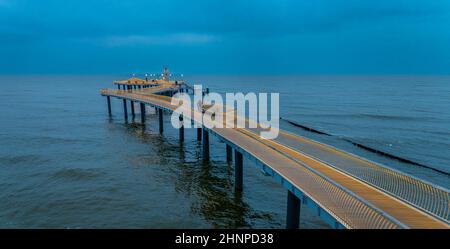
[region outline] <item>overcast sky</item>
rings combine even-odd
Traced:
[[[0,74],[44,73],[49,74],[77,73],[86,74],[156,72],[167,63],[174,71],[195,74],[429,74],[450,74],[450,0],[291,0],[256,1],[242,0],[237,1],[193,0],[122,0],[0,0]]]

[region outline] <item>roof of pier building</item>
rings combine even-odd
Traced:
[[[155,80],[153,79],[147,79],[149,80],[142,79],[135,77],[133,77],[126,80],[116,81],[113,83],[118,84],[146,84],[150,82],[155,82]]]

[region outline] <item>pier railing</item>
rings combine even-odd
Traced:
[[[376,188],[408,203],[438,218],[448,222],[450,218],[450,191],[444,188],[416,178],[406,174],[378,164],[352,154],[342,151],[331,146],[322,144],[318,142],[291,134],[283,132],[283,135],[292,136],[299,140],[316,148],[322,149],[324,153],[341,155],[340,160],[332,163],[327,163],[329,166],[335,168],[360,180],[371,185]],[[304,152],[316,158],[314,152],[305,147]],[[345,161],[346,157],[350,160]],[[358,161],[357,165],[354,161]]]

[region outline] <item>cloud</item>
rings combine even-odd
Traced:
[[[450,2],[446,0],[423,1],[403,0],[380,0],[375,3],[369,3],[357,0],[347,0],[343,3],[333,0],[300,1],[290,0],[268,1],[218,1],[198,0],[194,5],[190,1],[178,0],[163,0],[150,2],[142,0],[130,1],[94,0],[87,3],[76,0],[54,1],[56,0],[24,1],[0,0],[0,3],[14,3],[3,11],[0,10],[0,36],[2,29],[15,29],[15,33],[30,33],[35,36],[58,37],[75,37],[110,36],[111,39],[125,44],[127,40],[131,43],[148,44],[158,44],[157,40],[165,40],[151,34],[191,34],[217,34],[222,37],[233,35],[257,38],[298,34],[305,34],[325,32],[330,32],[364,24],[373,26],[384,20],[389,20],[393,22],[414,20],[427,16],[447,16]],[[177,14],[173,11],[175,7],[182,10],[184,14]]]
[[[76,65],[80,71],[92,69],[82,63],[87,57],[101,61],[101,66],[117,72],[117,63],[110,58],[127,58],[131,54],[142,59],[134,61],[149,66],[148,56],[161,57],[168,61],[158,63],[177,64],[186,67],[216,70],[230,70],[248,68],[263,72],[278,67],[283,70],[319,72],[323,71],[344,72],[405,71],[405,65],[412,65],[410,72],[434,71],[449,71],[450,63],[450,34],[447,30],[450,24],[450,1],[446,0],[383,0],[373,1],[349,0],[344,1],[326,0],[305,1],[291,0],[266,1],[262,0],[232,0],[224,1],[196,0],[195,4],[184,0],[135,0],[131,1],[113,0],[94,0],[90,1],[64,0],[0,0],[0,56],[7,59],[0,60],[0,73],[22,69],[24,61],[38,69],[51,61],[43,52],[50,51],[55,60],[63,58],[73,64],[78,60],[83,61]],[[191,59],[193,55],[203,58],[194,67]],[[17,60],[17,64],[10,64],[11,60]],[[328,66],[324,66],[324,61],[329,61]],[[58,70],[66,70],[61,65]],[[24,53],[18,58],[17,53]]]
[[[211,43],[219,40],[218,36],[206,34],[188,33],[176,33],[174,34],[148,35],[133,35],[111,36],[101,37],[97,38],[93,38],[94,42],[111,47],[128,46],[139,46],[162,45],[190,45]]]
[[[8,0],[0,0],[0,7],[6,7],[10,6],[11,2]]]

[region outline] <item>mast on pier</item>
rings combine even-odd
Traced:
[[[162,80],[169,81],[169,78],[170,74],[167,66],[164,66],[164,68],[162,76]]]

